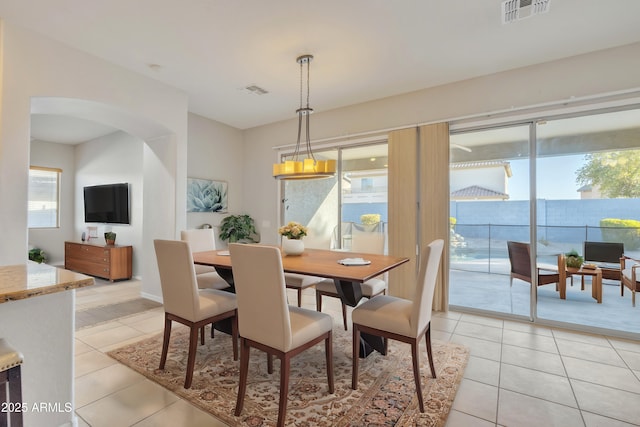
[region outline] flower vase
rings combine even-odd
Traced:
[[[301,255],[304,251],[304,242],[300,239],[294,239],[284,238],[282,242],[282,251],[287,255]]]

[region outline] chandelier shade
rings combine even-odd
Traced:
[[[295,59],[300,66],[300,106],[296,111],[298,118],[298,128],[296,148],[290,159],[273,165],[273,177],[282,180],[307,179],[314,179],[329,178],[335,176],[336,170],[336,161],[332,159],[322,160],[316,160],[311,148],[310,135],[310,116],[313,110],[309,105],[309,87],[310,63],[313,59],[313,55],[303,55]],[[301,160],[301,154],[302,128],[305,127],[305,134],[306,157]],[[303,70],[306,64],[307,71],[306,80],[306,106],[303,102]]]

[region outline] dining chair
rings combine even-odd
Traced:
[[[172,325],[172,321],[176,321],[189,327],[190,331],[186,378],[184,386],[187,390],[191,386],[195,362],[198,334],[199,330],[201,334],[201,343],[204,344],[204,328],[207,324],[216,322],[226,319],[231,319],[232,326],[233,356],[234,360],[238,360],[237,347],[238,330],[237,325],[237,308],[236,297],[233,293],[212,289],[198,289],[194,264],[189,244],[184,241],[155,239],[154,246],[159,270],[165,316],[163,344],[159,369],[164,369],[167,357]]]
[[[353,227],[351,237],[351,251],[361,253],[384,254],[385,236],[383,232],[375,232],[361,231]],[[316,294],[316,311],[322,311],[322,297],[331,297],[340,299],[335,283],[332,279],[324,279],[315,284]],[[368,280],[361,284],[362,296],[370,299],[378,295],[386,294],[387,288],[386,276],[379,277]],[[341,302],[344,331],[348,330],[346,305]]]
[[[273,373],[273,355],[281,360],[279,409],[277,425],[283,427],[286,414],[291,358],[305,350],[323,341],[325,342],[326,362],[329,393],[334,393],[332,350],[332,318],[327,314],[288,305],[280,248],[250,244],[229,244],[238,305],[239,333],[241,342],[240,369],[240,380],[235,415],[239,416],[242,412],[248,377],[250,349],[254,347],[267,353],[268,372]]]
[[[515,278],[532,284],[531,269],[530,244],[521,242],[507,241],[508,253],[511,268],[510,273],[510,286],[512,286]],[[566,289],[566,281],[567,275],[564,257],[561,253],[558,257],[558,265],[557,269],[553,269],[544,267],[536,267],[538,282],[538,286],[556,283],[556,291],[560,291],[562,299]]]
[[[192,252],[198,252],[216,250],[215,237],[213,229],[190,229],[181,231],[181,240],[188,242]],[[216,271],[214,267],[201,265],[195,265],[197,283],[199,289],[224,289],[230,286]]]
[[[386,295],[382,295],[369,300],[358,306],[352,311],[353,333],[353,355],[352,388],[357,391],[360,338],[361,332],[383,337],[384,341],[385,353],[389,339],[405,342],[411,345],[414,378],[420,411],[424,413],[424,406],[420,375],[418,346],[422,338],[425,337],[427,353],[432,377],[436,379],[436,373],[432,355],[430,325],[433,297],[444,244],[443,239],[437,239],[430,243],[424,250],[421,255],[418,279],[413,299],[409,300]]]
[[[638,269],[640,269],[640,261],[626,256],[620,257],[621,269],[621,296],[624,296],[624,289],[625,287],[629,288],[632,294],[632,307],[635,307],[635,296],[636,292],[640,291],[640,275],[638,275]]]

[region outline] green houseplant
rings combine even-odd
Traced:
[[[571,250],[571,251],[565,254],[567,267],[576,268],[580,268],[582,265],[584,261],[583,257],[579,255],[577,251],[575,250]]]
[[[29,260],[34,261],[38,263],[42,263],[47,261],[46,255],[44,251],[45,250],[43,250],[39,248],[33,248],[28,251]]]
[[[219,236],[221,240],[231,243],[240,242],[249,242],[251,243],[256,242],[257,233],[254,221],[249,215],[245,214],[241,215],[230,215],[221,220]]]
[[[107,245],[113,245],[115,244],[116,234],[115,232],[105,232],[104,235]]]

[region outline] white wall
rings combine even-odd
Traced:
[[[0,265],[23,264],[27,259],[27,197],[30,142],[30,112],[67,114],[108,124],[145,140],[143,159],[144,187],[149,183],[158,183],[166,197],[143,195],[143,253],[153,254],[152,239],[154,235],[175,237],[186,224],[186,173],[187,95],[157,81],[129,71],[77,50],[67,47],[33,32],[0,21],[0,143]],[[73,402],[73,378],[70,374],[72,363],[68,354],[63,355],[62,349],[72,350],[73,323],[64,331],[51,331],[51,337],[58,343],[55,348],[39,343],[21,348],[25,357],[24,383],[41,391],[37,399],[46,402]],[[155,258],[147,256],[143,260],[143,290],[151,296],[161,295]],[[46,328],[46,322],[34,323],[25,319],[25,323],[13,322],[10,329],[3,331],[3,336],[17,345],[33,334],[32,327]],[[46,414],[42,420],[29,419],[26,424],[33,427],[57,425],[72,421],[73,413]],[[63,310],[67,318],[73,319],[73,295],[65,295],[69,304],[52,306],[50,310]],[[35,303],[46,303],[50,297],[34,297]],[[0,312],[11,311],[7,303],[0,305]],[[32,109],[32,99],[41,98],[39,103]],[[37,363],[47,355],[47,363]],[[34,397],[30,389],[24,397]],[[62,111],[52,111],[56,104]],[[145,157],[151,153],[155,156],[149,160]]]
[[[26,216],[30,113],[54,113],[53,108],[58,106],[57,114],[67,114],[108,124],[144,140],[150,145],[158,138],[172,139],[171,152],[163,152],[165,158],[155,164],[160,170],[144,170],[151,175],[148,181],[153,181],[155,175],[164,175],[164,168],[171,168],[173,178],[164,190],[172,194],[176,201],[171,215],[164,218],[169,222],[157,226],[158,231],[175,237],[186,224],[186,213],[184,209],[186,193],[187,96],[181,91],[63,45],[30,31],[3,22],[1,35],[2,49],[0,132],[0,169],[2,173],[0,184],[0,232],[3,236],[0,246],[0,265],[23,263],[27,257],[27,235]],[[150,278],[143,283],[144,292],[157,296],[161,293],[154,259],[146,257],[143,261],[142,275]],[[150,204],[142,210],[152,216],[164,202],[157,197],[146,200]],[[152,235],[143,235],[143,253],[153,253]],[[35,104],[35,111],[31,104],[34,99],[42,101]]]
[[[325,112],[315,112],[311,118],[311,132],[312,140],[334,137],[345,137],[360,133],[397,127],[409,127],[419,123],[435,122],[485,114],[487,120],[491,118],[488,113],[509,112],[515,113],[526,107],[554,104],[567,110],[577,103],[599,95],[640,89],[640,44],[630,45],[491,75]],[[296,120],[289,120],[246,130],[244,134],[246,147],[244,168],[245,174],[244,206],[258,223],[265,221],[275,226],[262,229],[262,241],[277,244],[277,232],[279,184],[271,178],[272,164],[278,159],[273,147],[296,143]]]
[[[228,213],[215,213],[193,212],[187,213],[187,228],[200,228],[203,224],[218,225],[222,219],[229,214],[237,214],[244,213],[243,208],[244,175],[243,166],[244,147],[242,132],[237,129],[195,114],[190,113],[188,119],[188,132],[187,165],[188,177],[224,181],[228,183]]]
[[[116,245],[133,245],[133,275],[139,277],[142,273],[143,247],[142,243],[143,199],[143,149],[144,141],[123,132],[117,132],[76,146],[75,218],[74,241],[80,241],[82,232],[87,230],[89,225],[98,227],[98,238],[96,243],[105,244],[104,231],[112,231],[116,233]],[[84,205],[83,190],[85,186],[109,184],[115,183],[128,183],[130,188],[130,225],[110,224],[88,224],[84,222]]]
[[[40,141],[32,141],[30,149],[30,165],[35,166],[57,168],[62,169],[60,187],[59,228],[29,229],[28,243],[44,250],[47,256],[47,263],[53,265],[64,265],[64,241],[74,239],[74,204],[76,195],[74,186],[75,178],[75,155],[74,146]]]

